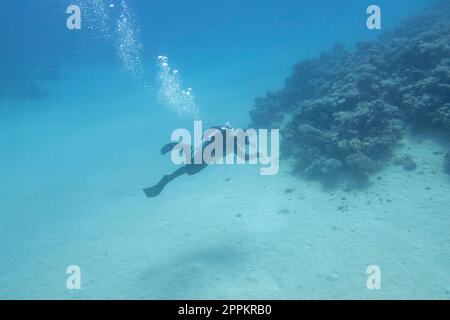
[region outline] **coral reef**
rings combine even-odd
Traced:
[[[411,155],[407,154],[406,155],[400,156],[396,156],[393,160],[393,164],[398,166],[402,166],[404,170],[409,171],[415,170],[417,167],[417,165]]]
[[[275,92],[269,91],[265,97],[255,99],[254,109],[250,113],[253,126],[280,128],[282,136],[282,155],[294,159],[296,170],[307,176],[320,179],[345,173],[365,179],[386,163],[407,128],[413,130],[431,129],[450,133],[450,1],[439,1],[429,5],[423,14],[411,18],[395,29],[382,35],[377,41],[358,43],[354,51],[348,51],[341,45],[336,45],[332,50],[322,53],[318,58],[301,62],[294,67],[292,75],[286,80],[283,88]],[[416,163],[410,158],[401,160],[401,165],[408,170],[414,169]]]

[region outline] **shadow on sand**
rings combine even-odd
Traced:
[[[239,271],[239,265],[245,260],[245,256],[239,247],[226,244],[205,247],[178,257],[164,264],[156,265],[150,267],[140,276],[141,294],[144,297],[154,299],[183,299],[199,297],[208,298],[216,298],[213,296],[208,296],[209,288],[213,287],[221,282],[234,278]]]

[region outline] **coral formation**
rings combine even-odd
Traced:
[[[295,66],[292,75],[286,80],[283,88],[275,92],[268,92],[265,97],[255,99],[255,105],[250,114],[254,126],[280,128],[283,140],[282,147],[283,156],[293,158],[297,170],[302,174],[320,179],[342,173],[350,173],[359,177],[366,178],[386,163],[407,127],[413,130],[429,128],[450,133],[450,1],[441,1],[428,6],[424,13],[409,19],[399,27],[385,34],[376,41],[358,44],[353,52],[347,50],[341,45],[336,45],[332,50],[322,53],[318,58],[301,62]],[[414,169],[415,163],[409,158],[401,162],[406,170]]]
[[[417,168],[417,164],[416,163],[413,159],[411,155],[407,154],[406,155],[400,156],[396,156],[393,160],[393,164],[395,165],[399,165],[403,167],[403,169],[409,171],[414,170]]]

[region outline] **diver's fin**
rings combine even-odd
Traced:
[[[150,198],[158,196],[162,191],[166,184],[175,178],[180,174],[184,173],[185,169],[185,167],[181,167],[171,175],[164,175],[158,184],[155,185],[151,187],[145,188],[143,190],[147,197]]]
[[[181,175],[186,173],[189,167],[189,166],[185,165],[179,168],[171,174],[168,175],[164,175],[159,182],[159,183],[151,187],[143,189],[143,190],[147,197],[149,197],[149,198],[158,196],[162,191],[165,186],[171,181]]]
[[[165,145],[161,148],[161,154],[163,155],[171,151],[172,151],[172,149],[179,143],[175,142],[170,142],[172,143],[169,143]]]
[[[155,197],[159,195],[163,189],[164,185],[162,184],[158,184],[152,187],[146,188],[143,189],[143,190],[147,197],[150,198]]]

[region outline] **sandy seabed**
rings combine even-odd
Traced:
[[[0,141],[4,149],[0,171],[0,298],[89,299],[141,298],[146,299],[312,299],[316,298],[397,299],[450,299],[450,217],[449,176],[442,171],[443,146],[428,138],[408,137],[397,152],[411,154],[418,165],[414,171],[406,171],[400,166],[389,165],[371,178],[371,185],[361,190],[326,189],[318,183],[304,180],[291,174],[291,164],[282,160],[279,175],[262,177],[257,166],[212,166],[194,176],[184,176],[169,185],[158,198],[147,199],[141,189],[158,181],[161,175],[175,169],[168,158],[159,155],[159,148],[169,137],[164,130],[171,121],[153,116],[155,110],[138,108],[146,98],[136,93],[134,101],[128,99],[126,109],[121,99],[108,101],[108,113],[87,108],[82,117],[68,97],[56,97],[47,111],[2,117]],[[66,290],[66,270],[69,265],[78,265],[81,269],[82,289],[76,291]],[[368,290],[366,268],[377,264],[381,269],[381,290]],[[100,97],[89,102],[105,105]],[[133,96],[128,89],[123,91],[123,97]],[[66,109],[59,109],[62,102]]]

